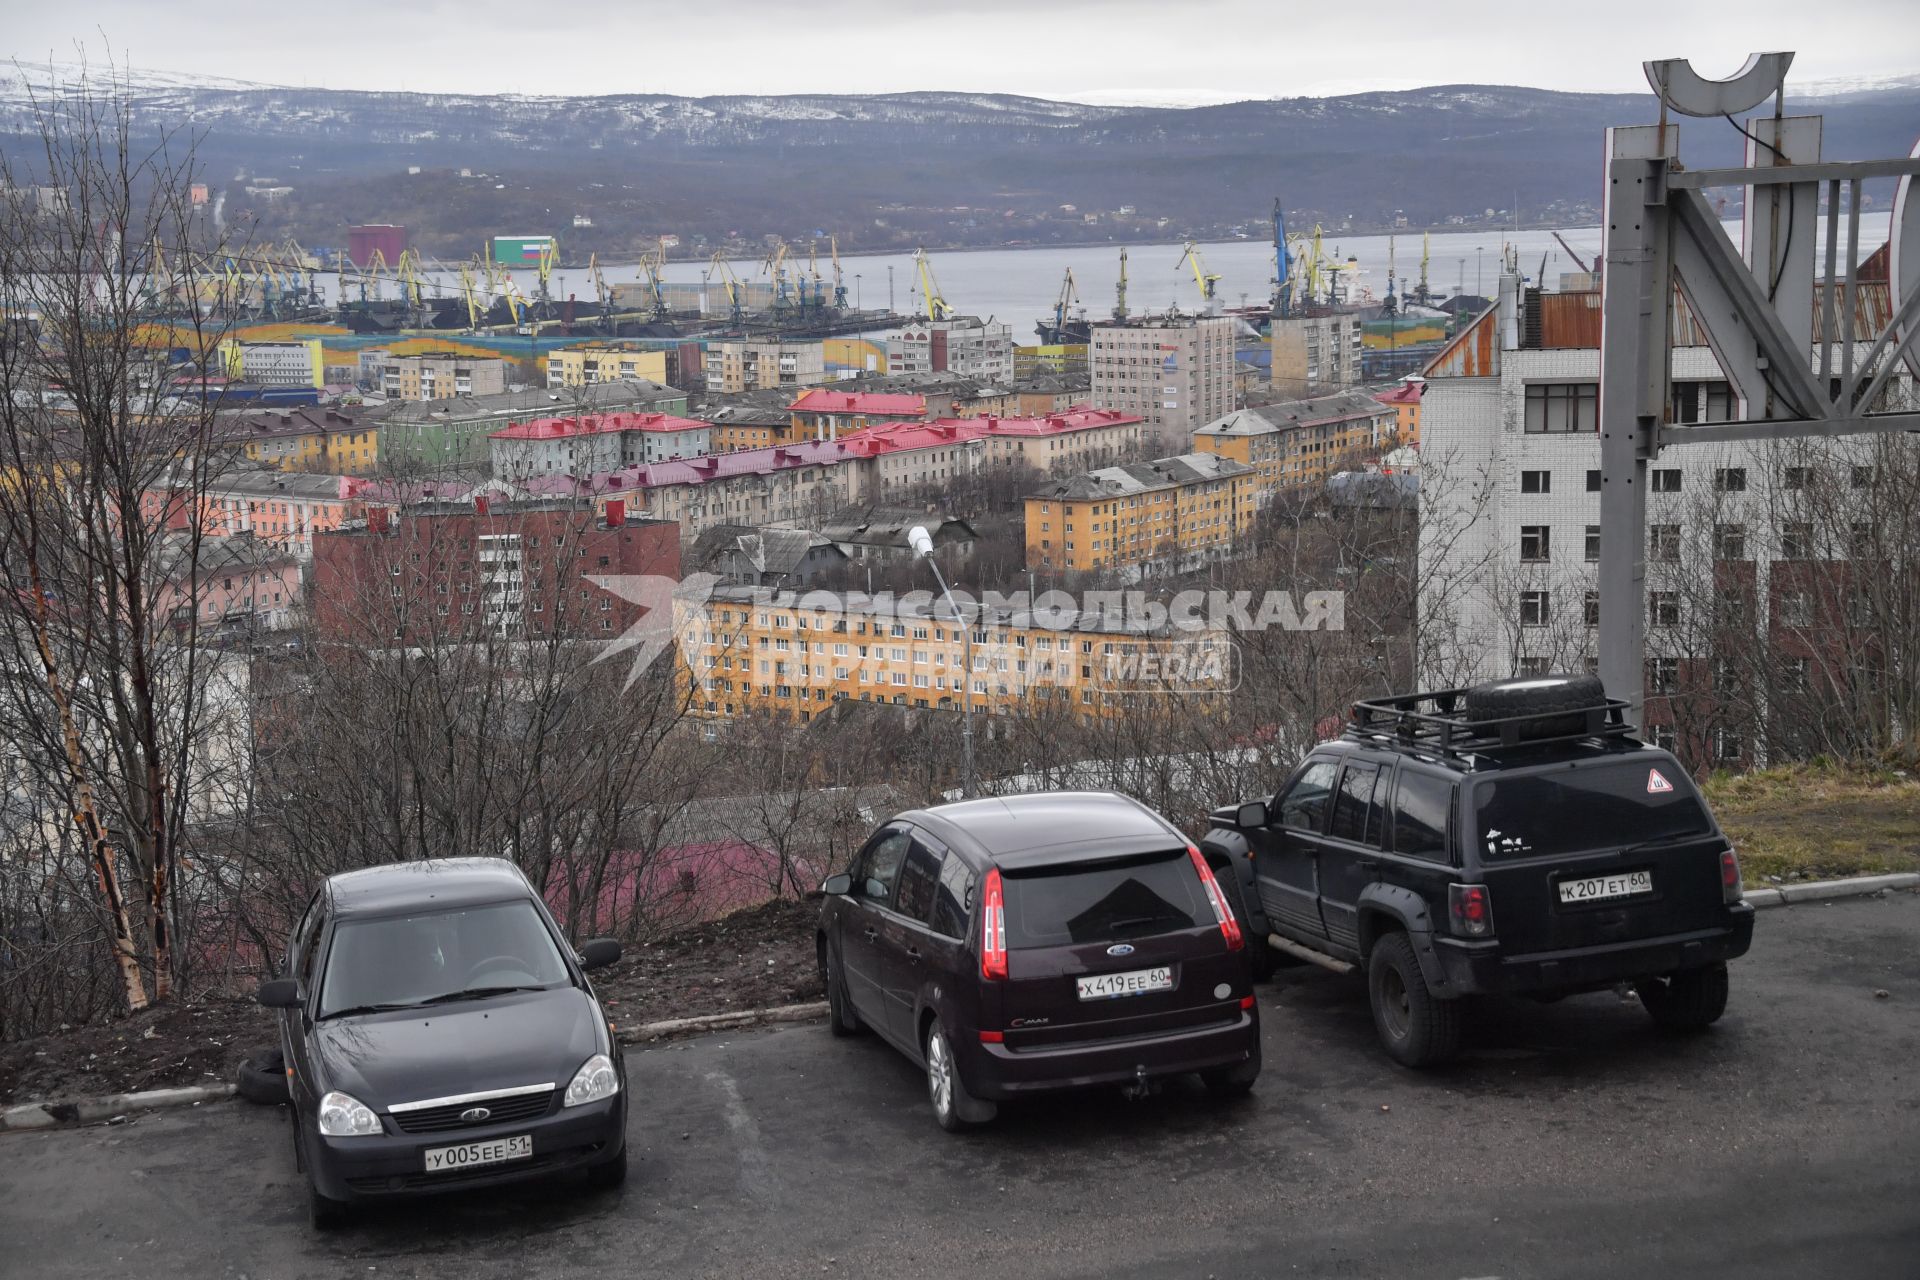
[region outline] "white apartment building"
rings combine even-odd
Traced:
[[[1494,304],[1429,364],[1421,427],[1422,488],[1416,617],[1420,688],[1456,687],[1491,678],[1598,669],[1598,569],[1602,478],[1598,418],[1598,293],[1543,294],[1508,276]],[[1821,629],[1815,597],[1869,530],[1849,521],[1871,521],[1872,437],[1672,445],[1648,469],[1646,565],[1647,598],[1632,605],[1647,611],[1647,722],[1655,739],[1671,740],[1666,696],[1713,686],[1713,618],[1737,595],[1749,601],[1758,628]],[[1670,422],[1729,421],[1738,405],[1711,351],[1682,312],[1676,321]],[[1750,742],[1717,733],[1708,747],[1717,762],[1749,759]],[[1817,639],[1786,662],[1818,661]],[[1841,495],[1840,507],[1815,495],[1822,486]]]
[[[1195,429],[1225,415],[1234,408],[1234,319],[1223,316],[1160,316],[1093,326],[1089,354],[1092,405],[1142,416],[1149,437],[1184,452]]]
[[[1269,336],[1272,356],[1270,382],[1290,391],[1331,390],[1354,386],[1362,380],[1362,368],[1364,319],[1353,313],[1338,313],[1311,317],[1273,317]]]
[[[937,321],[917,321],[886,337],[889,375],[948,372],[964,378],[1003,385],[1013,380],[1013,343],[1010,325],[966,316]]]
[[[704,364],[707,392],[712,393],[737,394],[755,390],[817,386],[827,381],[822,343],[815,342],[718,342],[707,345]]]

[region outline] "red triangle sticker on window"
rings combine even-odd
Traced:
[[[1649,794],[1671,792],[1673,788],[1672,784],[1656,769],[1650,769],[1646,789]]]

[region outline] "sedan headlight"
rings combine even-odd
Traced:
[[[619,1090],[619,1079],[612,1062],[606,1054],[596,1054],[588,1059],[579,1069],[567,1087],[563,1105],[571,1107],[598,1101],[615,1095]]]
[[[379,1135],[382,1131],[380,1120],[370,1108],[348,1094],[336,1091],[324,1094],[319,1107],[319,1130],[322,1135],[339,1137]]]

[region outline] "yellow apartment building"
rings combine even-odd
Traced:
[[[1254,469],[1262,504],[1278,489],[1322,486],[1332,474],[1365,459],[1375,458],[1399,444],[1399,410],[1358,391],[1340,393],[1237,410],[1196,429],[1192,437],[1195,451],[1231,459]]]
[[[599,343],[553,350],[546,356],[546,376],[548,389],[574,388],[614,381],[650,381],[664,386],[668,384],[666,352],[616,344]]]
[[[958,710],[963,704],[970,673],[974,710],[981,715],[1006,715],[1051,708],[1086,717],[1107,715],[1147,697],[1209,697],[1230,689],[1231,643],[1220,630],[1150,629],[1116,614],[1013,611],[990,615],[973,632],[971,673],[967,671],[965,638],[953,621],[901,598],[821,591],[801,592],[725,586],[680,620],[682,676],[692,683],[692,711],[702,717],[727,718],[753,714],[808,720],[849,699],[915,709]]]
[[[219,429],[224,437],[238,441],[240,453],[249,461],[281,471],[354,475],[373,474],[380,465],[378,425],[356,413],[335,408],[307,406],[284,410],[258,411],[237,415],[234,422]]]
[[[1134,465],[1099,468],[1054,484],[1025,500],[1026,564],[1033,569],[1089,571],[1161,562],[1188,563],[1228,556],[1252,522],[1258,502],[1258,475],[1252,466],[1213,453],[1191,453]]]

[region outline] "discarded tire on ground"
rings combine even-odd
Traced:
[[[261,1105],[284,1105],[290,1100],[283,1051],[277,1048],[258,1050],[239,1065],[236,1075],[236,1090],[240,1096],[250,1102]]]
[[[1557,712],[1581,713],[1606,703],[1605,687],[1597,677],[1584,675],[1551,675],[1486,683],[1466,690],[1464,713],[1472,722],[1526,716],[1545,716],[1553,718],[1530,721],[1519,726],[1522,739],[1581,733],[1587,723],[1584,714],[1553,715]]]

